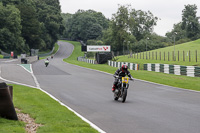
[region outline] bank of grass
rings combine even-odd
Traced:
[[[40,127],[39,127],[37,131],[37,133],[42,133],[47,132],[58,133],[56,132],[63,133],[97,133],[96,129],[91,128],[89,124],[88,124],[82,120],[72,112],[67,109],[66,107],[62,106],[56,101],[49,97],[48,95],[41,91],[37,89],[13,84],[13,90],[14,90],[13,94],[14,94],[13,99],[15,107],[19,108],[23,112],[21,113],[26,113],[30,115],[31,117],[35,119],[35,122],[44,125]],[[7,119],[0,118],[0,133],[14,133],[12,132],[19,133],[25,133],[24,126],[25,128],[25,123],[19,121],[5,120]]]
[[[152,72],[140,70],[141,71],[136,71],[130,70],[130,71],[134,78],[140,79],[153,82],[171,86],[187,89],[200,91],[200,86],[199,81],[200,83],[200,78],[196,77],[192,77],[182,76],[175,75],[162,73]],[[72,54],[69,58],[63,60],[66,62],[84,67],[85,67],[102,71],[109,73],[114,74],[117,68],[109,66],[106,64],[91,64],[83,62],[77,61],[77,57],[79,56],[83,56],[84,54],[85,53],[81,52],[81,46],[79,42],[67,41],[68,42],[74,45],[74,50]]]
[[[133,54],[133,58],[129,58],[129,55],[122,56],[118,56],[117,59],[117,61],[122,62],[131,62],[136,64],[140,64],[140,69],[143,69],[143,64],[150,63],[169,64],[174,65],[193,66],[200,66],[200,39],[198,40],[197,40],[181,44],[175,45],[176,61],[173,61],[172,58],[172,53],[174,50],[174,46],[167,47],[149,51],[143,53],[143,52],[137,54]],[[185,61],[183,61],[183,51],[185,51]],[[191,61],[189,61],[189,50],[191,54]],[[196,49],[197,51],[197,59],[198,61],[196,63]],[[178,50],[179,52],[179,62],[178,59]],[[169,53],[169,62],[168,59],[168,51]],[[157,61],[156,58],[156,51],[157,53]],[[160,58],[160,52],[161,54],[161,61]],[[149,52],[150,54],[150,60],[149,57]],[[165,54],[165,60],[164,57],[164,52]],[[146,56],[147,54],[147,58],[146,60]],[[154,58],[151,57],[154,56]]]

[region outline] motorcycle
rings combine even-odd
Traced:
[[[46,68],[47,67],[49,63],[50,62],[46,60],[45,63]]]
[[[127,77],[121,77],[115,76],[115,78],[118,78],[118,82],[116,88],[114,92],[114,100],[116,100],[116,102],[119,98],[123,98],[122,99],[123,104],[126,100],[127,95],[127,91],[129,87],[129,78]],[[130,80],[132,80],[131,78]]]

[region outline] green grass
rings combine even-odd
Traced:
[[[119,56],[117,57],[119,62],[130,62],[138,64],[140,64],[140,69],[143,69],[143,64],[149,63],[153,63],[168,64],[175,65],[194,66],[200,66],[200,39],[195,41],[194,41],[176,45],[175,46],[176,61],[171,60],[173,59],[173,54],[172,54],[174,50],[174,46],[167,47],[150,51],[138,53],[139,54],[133,54],[133,58],[127,58],[129,57],[128,55],[124,56]],[[183,61],[183,51],[185,51],[185,61]],[[189,50],[191,54],[191,61],[189,61]],[[197,51],[197,59],[198,61],[196,63],[196,49]],[[179,52],[179,62],[178,59],[178,50]],[[168,59],[168,51],[169,53],[169,62]],[[156,58],[156,51],[157,53],[157,61]],[[161,54],[161,61],[160,58],[160,52]],[[149,57],[149,52],[150,54],[150,60]],[[147,58],[146,60],[146,56],[147,54]],[[165,58],[164,60],[164,56],[165,54]],[[154,54],[154,58],[153,56]]]
[[[54,54],[58,51],[59,47],[57,43],[56,42],[54,50],[52,54]]]
[[[28,114],[33,118],[34,118],[36,123],[42,124],[43,126],[38,128],[37,133],[50,132],[54,132],[73,133],[97,133],[96,129],[91,128],[89,124],[88,124],[82,120],[72,112],[67,109],[66,107],[62,106],[56,101],[49,97],[48,95],[37,89],[27,87],[18,85],[11,85],[13,86],[14,102],[15,107],[19,108],[23,113],[27,113]],[[23,128],[25,125],[23,122],[8,120],[1,118],[0,119],[0,132],[3,133],[8,133],[6,132],[13,133],[11,132],[21,133],[25,132]]]
[[[16,121],[4,119],[5,118],[0,118],[0,133],[25,133],[25,128],[24,130],[25,124],[25,123],[20,121]]]
[[[52,55],[53,55],[58,51],[59,47],[60,46],[56,43],[55,42],[55,47],[53,52]],[[50,56],[46,56],[44,57],[40,57],[40,59],[45,59]],[[44,51],[41,53],[39,54],[46,53],[50,52],[51,51],[46,51],[45,53]]]
[[[130,70],[130,71],[134,78],[140,79],[153,82],[162,84],[176,87],[183,88],[187,89],[200,91],[200,86],[199,81],[200,83],[200,78],[196,77],[189,77],[185,76],[168,74],[162,73],[152,72],[140,70],[141,71],[136,71]],[[109,73],[114,74],[117,68],[109,66],[106,64],[91,64],[83,62],[77,61],[77,57],[79,56],[83,56],[84,54],[85,53],[81,52],[81,46],[79,42],[67,41],[75,46],[74,51],[70,57],[63,60],[66,62],[84,67],[102,71]]]
[[[0,55],[0,58],[3,59],[3,55]]]

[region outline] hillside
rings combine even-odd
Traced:
[[[200,39],[197,40],[181,44],[175,45],[175,49],[176,61],[173,61],[173,56],[174,46],[167,47],[154,50],[150,51],[133,54],[133,58],[128,58],[131,56],[129,55],[123,56],[119,56],[117,57],[117,61],[124,62],[131,62],[139,64],[151,63],[170,64],[178,65],[195,66],[200,66]],[[156,58],[156,52],[157,54],[157,61]],[[161,58],[160,56],[161,54]]]

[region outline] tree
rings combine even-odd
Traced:
[[[68,38],[69,40],[69,36],[67,32],[67,24],[69,23],[69,19],[72,18],[73,15],[69,13],[62,13],[61,15],[63,19],[63,24],[65,28],[64,32],[63,33],[62,37]]]
[[[111,32],[111,37],[109,37],[112,41],[110,43],[112,47],[112,50],[117,51],[121,51],[121,49],[124,45],[125,40],[128,40],[129,32],[129,13],[128,9],[129,5],[127,6],[120,6],[120,4],[117,12],[118,13],[113,14],[108,31],[109,35]],[[109,38],[104,36],[104,39],[108,40],[105,38]]]
[[[86,31],[86,38],[87,40],[92,39],[97,39],[97,38],[102,36],[102,27],[98,24],[91,24],[91,25]]]
[[[132,49],[134,52],[136,47],[134,47],[138,45],[141,43],[137,43],[141,40],[146,38],[145,37],[148,35],[151,35],[153,31],[153,26],[155,26],[158,19],[158,18],[153,16],[153,15],[150,11],[146,12],[139,10],[132,9],[130,5],[119,5],[119,7],[117,13],[113,14],[111,21],[110,26],[108,30],[103,33],[111,35],[111,37],[105,37],[107,36],[103,35],[103,40],[106,42],[108,42],[108,38],[111,40],[112,50],[117,51],[122,51],[122,48],[123,46],[123,49],[130,50],[132,47]],[[125,48],[125,45],[131,45],[127,48]]]
[[[22,36],[25,40],[26,44],[28,45],[30,49],[39,49],[45,46],[41,45],[42,41],[41,36],[41,27],[39,21],[38,21],[36,12],[34,7],[30,5],[25,3],[22,3],[17,6],[20,11],[22,21],[21,26],[22,24]]]
[[[187,37],[192,39],[196,39],[200,37],[200,25],[198,19],[199,19],[196,15],[197,11],[197,7],[194,3],[194,5],[185,5],[185,9],[183,9],[182,14],[182,29],[186,31],[186,33]]]
[[[167,32],[166,35],[167,37],[173,40],[175,33],[176,33],[175,39],[178,40],[185,38],[187,38],[186,31],[182,29],[182,22],[179,23],[176,24],[175,23],[171,32]]]
[[[138,10],[132,9],[130,13],[130,27],[129,25],[131,33],[135,36],[138,41],[142,39],[147,35],[152,33],[153,31],[153,27],[156,25],[158,18],[153,16],[153,15],[150,11],[146,12],[142,11],[143,10]]]
[[[42,32],[41,35],[42,41],[43,39],[46,45],[45,49],[52,49],[52,48],[57,40],[58,40],[59,36],[63,34],[64,29],[65,29],[62,22],[63,18],[62,20],[60,5],[59,0],[36,0],[38,1],[33,1],[37,10],[36,9],[37,16],[38,14],[38,19],[41,25]]]
[[[75,14],[73,14],[71,18],[67,19],[68,23],[66,23],[66,33],[64,34],[68,35],[65,37],[68,37],[73,40],[82,40],[86,42],[88,40],[93,39],[97,39],[101,37],[102,35],[102,30],[107,28],[108,22],[108,21],[103,14],[92,10],[88,10],[86,11],[82,10],[78,10]]]
[[[20,12],[14,5],[7,5],[5,8],[1,2],[0,3],[0,46],[2,50],[10,52],[10,50],[13,51],[18,52],[22,52],[25,50],[25,46],[23,38],[21,36],[21,32],[22,26],[19,24],[21,23]]]

